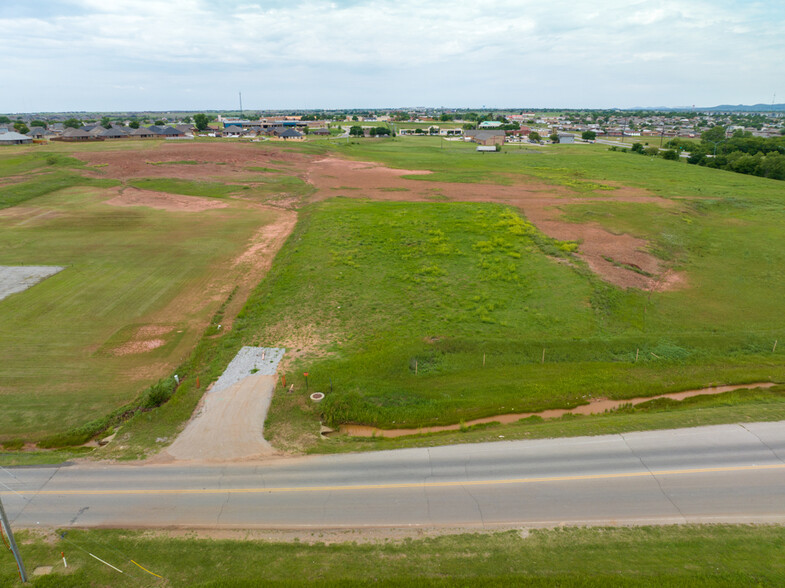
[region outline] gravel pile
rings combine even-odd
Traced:
[[[285,348],[271,348],[244,346],[238,353],[212,387],[209,392],[217,392],[225,389],[253,374],[266,375],[275,375],[279,363],[285,352]]]
[[[46,278],[63,270],[65,267],[57,266],[0,266],[0,300],[4,299],[12,294],[24,291]]]

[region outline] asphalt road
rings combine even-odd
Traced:
[[[381,526],[467,526],[700,522],[785,522],[785,422],[721,426],[581,438],[504,442],[330,456],[321,456],[219,465],[180,463],[165,465],[81,465],[0,469],[1,495],[14,525],[21,527],[119,526],[127,527],[331,528]]]

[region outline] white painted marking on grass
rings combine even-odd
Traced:
[[[244,346],[238,353],[212,387],[209,392],[217,392],[225,389],[251,375],[275,375],[279,363],[285,352],[285,348],[269,348]]]
[[[33,286],[46,278],[51,276],[61,271],[66,268],[60,266],[0,266],[0,301],[13,294],[21,292]]]

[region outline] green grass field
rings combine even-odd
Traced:
[[[781,311],[777,300],[753,313],[735,303],[740,296],[716,297],[717,315],[696,313],[702,301],[690,291],[652,295],[618,289],[598,280],[586,270],[559,263],[573,245],[548,240],[511,209],[492,204],[383,203],[338,199],[318,205],[301,222],[297,239],[284,250],[277,268],[244,310],[245,315],[263,317],[253,329],[261,340],[277,339],[286,325],[293,336],[299,328],[331,353],[330,358],[307,363],[312,389],[327,392],[332,379],[333,391],[323,405],[327,423],[358,422],[386,427],[452,423],[506,412],[523,412],[581,404],[586,396],[626,398],[693,388],[719,382],[781,380],[785,352],[772,352],[773,342],[785,332],[770,323],[772,313]],[[753,293],[749,305],[754,306],[761,294]],[[733,323],[748,315],[745,325]]]
[[[506,184],[531,178],[569,187],[576,195],[613,194],[613,186],[629,186],[673,201],[670,207],[624,202],[587,202],[563,207],[565,220],[599,223],[613,232],[626,232],[649,240],[651,252],[687,275],[687,286],[670,292],[650,293],[613,287],[579,266],[576,270],[558,262],[567,252],[535,230],[525,235],[511,235],[509,222],[500,219],[515,212],[495,205],[434,203],[380,203],[339,199],[320,204],[304,216],[295,242],[284,250],[275,269],[245,310],[248,317],[260,316],[254,305],[267,311],[250,329],[265,339],[285,340],[281,325],[289,327],[289,344],[312,345],[326,353],[298,362],[287,377],[303,388],[300,371],[308,371],[310,391],[332,392],[317,411],[326,423],[359,422],[389,428],[452,423],[489,415],[577,405],[592,397],[630,398],[723,383],[785,380],[782,325],[785,236],[782,232],[785,192],[780,182],[703,169],[677,162],[613,152],[599,146],[555,146],[543,151],[509,148],[494,157],[476,156],[471,145],[442,143],[437,139],[398,139],[391,141],[358,141],[333,147],[343,155],[409,169],[431,169],[437,173],[415,179]],[[285,440],[294,421],[304,425],[315,416],[313,408],[279,397],[267,422],[271,437]],[[744,419],[743,413],[730,411],[724,418]],[[776,404],[769,418],[785,415]]]
[[[318,423],[358,422],[389,428],[456,423],[483,416],[574,406],[598,396],[622,399],[720,384],[785,380],[785,300],[779,294],[785,284],[784,190],[780,182],[607,150],[601,145],[509,146],[499,154],[477,155],[473,146],[429,137],[274,145],[263,148],[374,161],[405,169],[428,169],[435,173],[413,180],[510,185],[534,181],[564,187],[580,201],[561,205],[564,221],[589,222],[646,239],[651,253],[686,275],[686,287],[656,294],[616,287],[600,279],[573,255],[578,244],[549,239],[515,209],[496,204],[435,202],[377,202],[364,199],[361,189],[300,208],[300,221],[268,276],[249,297],[230,332],[208,332],[196,346],[197,332],[179,335],[145,357],[186,361],[191,379],[166,406],[134,417],[127,426],[129,456],[141,456],[156,438],[168,438],[191,413],[201,393],[190,381],[199,374],[206,384],[216,377],[242,344],[285,345],[290,351],[286,377],[297,393],[275,396],[267,433],[287,448],[330,451],[365,445],[318,443]],[[143,388],[136,359],[106,356],[132,336],[135,326],[146,322],[180,291],[196,288],[260,221],[237,207],[246,200],[266,202],[280,192],[305,203],[312,191],[291,166],[270,158],[271,167],[252,166],[237,180],[135,179],[128,183],[139,188],[222,199],[232,206],[192,216],[147,209],[109,208],[101,203],[96,180],[80,179],[67,190],[51,191],[27,200],[47,214],[23,223],[13,215],[0,216],[6,242],[0,263],[60,263],[70,268],[6,304],[10,323],[4,345],[13,361],[3,368],[4,396],[23,399],[3,427],[7,442],[79,425],[87,412],[97,418]],[[79,175],[79,162],[67,153],[109,146],[57,146],[47,155],[20,149],[0,163],[9,183],[0,184],[0,191],[55,174]],[[632,427],[668,426],[668,413],[642,418],[611,414],[605,422],[577,419],[574,430],[614,430],[613,421]],[[669,206],[613,200],[613,195],[626,188],[668,200]],[[735,398],[730,406],[715,406],[714,423],[745,417],[744,398]],[[309,391],[329,392],[319,408],[305,402],[304,371],[309,372]],[[96,308],[76,293],[93,289],[109,303]],[[769,399],[764,419],[784,417],[778,396]],[[75,382],[84,382],[78,405],[67,397]],[[216,300],[199,315],[206,322],[222,301]],[[59,360],[41,366],[34,349]],[[74,259],[83,259],[85,275],[77,279]],[[688,409],[678,422],[701,423]],[[288,442],[301,433],[308,443]],[[180,320],[155,321],[179,327]],[[136,143],[116,149],[144,149]]]
[[[785,581],[785,529],[780,526],[715,525],[624,528],[570,528],[449,535],[412,539],[363,541],[363,536],[350,532],[334,537],[315,532],[289,542],[257,539],[258,535],[242,539],[216,539],[116,530],[69,530],[62,536],[45,537],[20,531],[17,538],[29,573],[39,566],[53,566],[52,573],[34,578],[33,586],[66,588],[88,586],[174,586],[229,587],[271,585],[292,586],[498,586],[502,585],[599,587],[604,586],[656,587],[667,586],[781,586]],[[3,549],[0,556],[0,582],[5,586],[20,585],[11,553]],[[90,556],[90,552],[124,572],[120,574]],[[69,568],[62,567],[61,552],[65,553]]]
[[[234,286],[232,262],[258,227],[274,218],[270,213],[233,202],[226,208],[198,213],[171,212],[142,207],[115,207],[104,203],[115,194],[100,189],[117,181],[82,178],[74,162],[60,156],[34,153],[0,158],[0,172],[16,181],[0,188],[0,199],[11,190],[26,195],[0,217],[0,265],[63,265],[67,269],[28,290],[0,301],[0,354],[0,394],[4,408],[0,415],[0,441],[14,447],[23,441],[37,441],[101,417],[138,396],[148,385],[165,375],[190,352],[215,311]],[[145,352],[134,346],[139,339],[158,345]],[[66,167],[51,173],[49,167]],[[229,277],[228,283],[220,283],[223,276]]]

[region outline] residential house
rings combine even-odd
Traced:
[[[505,135],[505,131],[499,129],[483,130],[475,129],[473,130],[466,130],[464,133],[465,140],[471,141],[485,146],[494,145],[501,145],[504,143]]]
[[[131,138],[145,139],[154,138],[158,136],[155,132],[151,131],[149,128],[140,126],[138,129],[133,129],[128,133],[128,137]]]
[[[185,133],[177,129],[170,126],[166,126],[164,127],[159,127],[160,130],[157,134],[161,137],[169,138],[173,138],[184,137]]]
[[[18,133],[14,131],[9,131],[4,133],[0,133],[0,145],[11,145],[32,143],[32,138],[28,136]]]
[[[303,134],[296,130],[292,128],[288,128],[278,134],[278,137],[285,140],[290,140],[295,139],[293,140],[303,139]]]
[[[236,125],[233,125],[226,127],[220,132],[222,137],[233,137],[237,138],[245,136],[248,132],[242,126]]]
[[[50,137],[55,134],[43,127],[32,127],[26,135],[34,139],[45,139]]]
[[[106,139],[119,139],[128,137],[128,133],[121,127],[112,127],[99,132],[97,136]]]
[[[70,142],[85,141],[97,138],[86,131],[82,129],[67,128],[61,136],[61,140]]]

